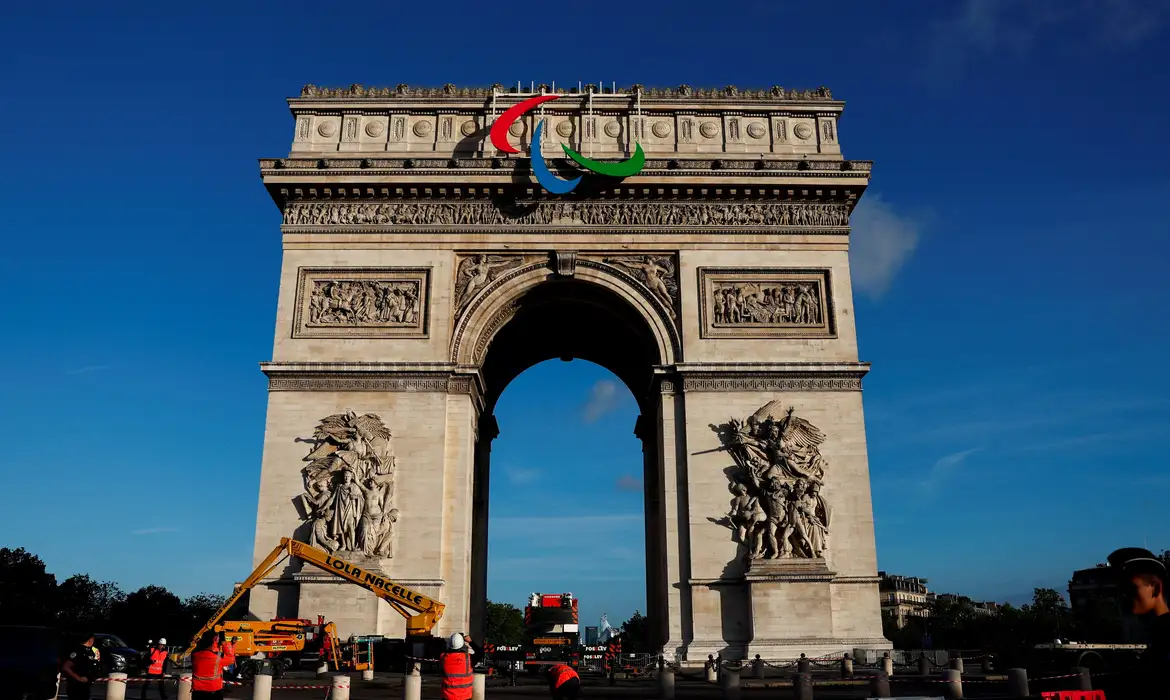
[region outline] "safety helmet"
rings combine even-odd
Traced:
[[[458,633],[453,633],[449,639],[449,648],[454,651],[462,649],[464,645],[464,638],[462,634]]]
[[[164,646],[168,643],[167,642],[165,638],[161,638],[158,640],[158,644]]]

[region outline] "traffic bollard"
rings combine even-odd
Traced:
[[[753,678],[764,678],[764,663],[759,654],[757,654],[752,662],[752,672]]]
[[[807,657],[803,652],[797,662],[797,673],[810,673],[810,661]]]
[[[1007,670],[1007,697],[1017,699],[1027,698],[1030,696],[1027,669],[1017,668]]]
[[[126,695],[127,679],[128,677],[126,673],[113,672],[109,674],[109,680],[106,685],[106,700],[124,700]]]
[[[961,676],[965,672],[964,665],[964,659],[960,656],[951,656],[949,662],[949,668],[958,671]]]
[[[705,664],[705,677],[707,682],[713,683],[717,682],[718,679],[714,660],[709,657],[709,660]]]
[[[956,669],[948,669],[944,671],[944,679],[946,683],[948,697],[961,700],[963,697],[962,680],[960,671]]]
[[[870,692],[873,697],[882,698],[886,698],[891,697],[890,681],[889,676],[884,673],[879,673],[878,675],[871,677],[870,688]]]
[[[180,672],[178,682],[178,700],[192,700],[191,695],[192,692],[193,672]]]
[[[918,661],[918,676],[930,676],[930,663],[924,654],[920,654]]]
[[[486,676],[481,673],[475,673],[473,676],[472,700],[485,700],[486,684]]]
[[[1093,690],[1092,686],[1091,673],[1090,669],[1086,667],[1077,667],[1073,670],[1078,676],[1077,682],[1078,684],[1078,690],[1085,691],[1089,691]]]
[[[349,700],[351,683],[348,675],[334,675],[332,679],[331,696],[331,700]],[[266,698],[254,698],[254,700],[269,700]]]
[[[729,668],[723,670],[721,681],[724,700],[740,700],[741,695],[740,686],[740,676],[739,669]]]
[[[717,680],[722,680],[722,676],[725,672],[724,665],[721,653],[715,656],[715,664],[716,676]]]
[[[985,674],[989,673],[993,670],[992,663],[992,659],[990,654],[984,654],[982,658],[981,667],[982,665],[982,672]]]
[[[813,700],[813,686],[811,673],[805,672],[798,673],[794,679],[794,694],[795,700]]]
[[[403,695],[403,700],[421,700],[422,678],[416,665],[410,671],[404,678]]]
[[[854,674],[853,661],[849,654],[846,652],[841,661],[841,677],[844,679],[852,679]]]
[[[364,681],[374,681],[374,671],[371,667],[371,669],[366,669],[362,671],[361,678]]]
[[[893,660],[888,653],[881,659],[881,671],[887,678],[887,679],[893,675]]]
[[[265,663],[258,672],[253,676],[252,700],[270,700],[272,692],[272,682],[273,678],[271,668]]]
[[[674,700],[675,694],[675,675],[672,668],[664,668],[659,675],[659,696],[665,700]]]
[[[515,661],[510,661],[510,686],[514,688],[517,684],[517,665]]]

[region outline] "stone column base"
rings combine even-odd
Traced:
[[[757,654],[764,660],[774,661],[795,660],[803,654],[810,658],[837,656],[847,653],[854,655],[856,649],[891,650],[893,645],[885,638],[838,638],[797,637],[793,638],[756,639],[747,646],[747,658],[754,658]]]

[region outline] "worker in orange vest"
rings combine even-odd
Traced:
[[[549,667],[547,673],[550,692],[553,700],[575,700],[580,689],[580,679],[576,671],[566,664],[557,664]]]
[[[471,700],[473,692],[473,670],[470,651],[462,634],[456,632],[449,637],[448,650],[440,655],[441,683],[442,696],[443,700]]]
[[[148,666],[145,680],[141,686],[140,700],[146,700],[148,689],[152,683],[157,682],[160,700],[168,700],[164,678],[168,657],[165,638],[161,638],[147,653]]]
[[[235,660],[233,645],[225,642],[223,632],[218,635],[208,631],[200,639],[195,651],[192,655],[192,700],[223,700],[223,668],[234,664]]]

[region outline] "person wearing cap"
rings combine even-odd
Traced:
[[[1165,562],[1148,550],[1140,548],[1124,548],[1114,551],[1108,558],[1109,565],[1119,573],[1119,585],[1124,603],[1135,616],[1145,618],[1149,620],[1147,647],[1141,656],[1139,673],[1133,679],[1132,690],[1146,694],[1158,690],[1164,693],[1170,693],[1170,607],[1166,594],[1167,570]],[[1166,695],[1135,695],[1135,697],[1166,697]]]
[[[160,638],[148,652],[148,666],[145,680],[141,685],[140,700],[146,700],[149,686],[153,683],[157,683],[160,700],[167,700],[167,695],[164,677],[169,661],[165,638]]]
[[[82,635],[80,643],[68,654],[61,666],[61,674],[65,681],[67,700],[89,700],[94,681],[100,674],[100,653],[94,646],[95,639],[92,633]]]

